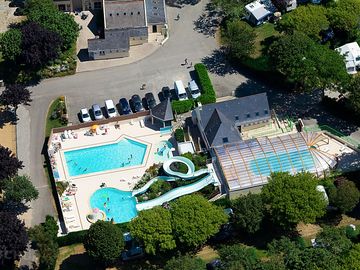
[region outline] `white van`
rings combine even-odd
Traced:
[[[117,116],[116,110],[114,104],[112,100],[105,100],[105,106],[107,113],[110,118],[113,117]]]
[[[180,80],[178,80],[174,82],[174,88],[179,100],[188,100],[188,97],[182,81]]]
[[[194,80],[193,80],[188,83],[188,87],[191,95],[193,99],[195,99],[201,96],[201,94],[200,90],[198,86]]]

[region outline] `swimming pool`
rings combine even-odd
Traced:
[[[122,139],[117,143],[98,146],[69,151],[66,151],[64,154],[67,166],[68,172],[70,176],[75,176],[109,170],[126,167],[138,165],[142,164],[143,162],[147,147],[145,144],[129,139]]]
[[[106,220],[110,220],[113,219],[117,223],[122,223],[130,221],[133,218],[137,216],[136,201],[131,192],[124,191],[114,188],[102,188],[93,193],[90,199],[90,204],[92,209],[97,208],[103,211],[106,215]]]
[[[293,168],[298,172],[300,172],[303,170],[309,170],[309,171],[315,167],[314,161],[312,156],[309,150],[303,150],[297,151],[287,153],[279,153],[275,154],[271,152],[264,153],[266,157],[260,158],[255,159],[250,161],[250,167],[252,172],[257,175],[264,175],[269,176],[273,172],[283,171],[287,171],[291,172]]]

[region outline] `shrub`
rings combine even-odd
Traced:
[[[341,179],[340,177],[340,179],[336,181],[338,182],[337,188],[334,188],[330,189],[329,195],[330,203],[337,207],[342,213],[346,213],[352,211],[358,203],[360,198],[360,193],[355,184],[355,183],[350,181],[345,178]]]
[[[184,130],[181,128],[179,128],[175,130],[175,137],[178,142],[184,142]]]
[[[194,66],[196,74],[202,93],[202,94],[199,99],[202,104],[205,104],[212,103],[216,102],[216,95],[215,91],[213,87],[206,68],[205,65],[201,64],[202,63],[198,63]]]
[[[190,99],[192,100],[174,101],[172,101],[172,108],[176,113],[181,114],[189,111],[193,109],[195,105],[194,100]]]

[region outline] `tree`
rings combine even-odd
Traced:
[[[349,41],[356,37],[356,34],[358,30],[358,26],[360,22],[360,2],[356,0],[340,0],[334,2],[332,6],[328,9],[327,14],[329,21],[331,26],[337,34],[345,38]]]
[[[234,213],[233,220],[236,225],[240,228],[248,233],[254,233],[259,230],[264,217],[264,211],[265,209],[263,204],[262,199],[260,194],[251,194],[240,197],[232,202],[232,208]]]
[[[23,168],[23,166],[22,161],[19,161],[15,155],[15,154],[11,152],[11,150],[0,145],[0,180],[3,180],[14,176],[17,174],[18,170]]]
[[[245,9],[244,11],[245,4],[246,5],[253,1],[251,0],[213,0],[212,2],[219,8],[221,9],[227,19],[238,19],[244,16]]]
[[[57,33],[61,37],[63,50],[69,49],[76,41],[79,32],[79,28],[72,15],[62,12],[55,8],[55,6],[51,0],[43,0],[40,5],[39,0],[30,0],[27,4],[27,16],[29,20],[34,22],[40,25],[44,28],[50,31]]]
[[[336,188],[330,189],[329,196],[330,202],[339,209],[342,213],[346,213],[352,211],[358,203],[360,198],[360,192],[357,188],[354,182],[345,179],[345,180],[340,182],[337,186]]]
[[[278,29],[283,32],[291,34],[297,31],[301,32],[313,39],[317,41],[321,40],[320,34],[321,30],[326,30],[329,26],[329,22],[326,16],[326,10],[324,7],[316,5],[307,5],[305,6],[300,6],[291,12],[284,15],[282,19],[278,24]]]
[[[342,228],[330,227],[325,227],[321,233],[316,237],[316,242],[319,246],[324,248],[333,254],[337,256],[343,257],[348,255],[349,252],[352,247],[352,242],[348,239],[346,235],[346,231]]]
[[[2,52],[2,56],[5,60],[10,61],[15,61],[21,53],[21,39],[22,41],[21,31],[18,29],[10,29],[4,33],[0,35],[0,51]]]
[[[323,216],[325,214],[326,202],[321,192],[317,191],[316,188],[318,182],[314,175],[310,173],[300,173],[295,175],[291,175],[286,172],[278,172],[271,175],[268,184],[264,186],[261,193],[263,200],[268,207],[269,214],[274,222],[284,229],[290,229],[300,222],[309,223],[315,222],[316,218]]]
[[[119,256],[124,247],[124,243],[123,234],[119,227],[109,222],[102,221],[98,221],[91,225],[85,237],[84,242],[84,246],[89,256],[96,260],[98,262],[107,265],[112,264]]]
[[[349,100],[351,106],[355,112],[360,113],[360,76],[354,76],[351,80],[350,82],[345,89],[345,91],[349,93],[348,101]]]
[[[271,0],[272,3],[277,9],[278,10],[282,12],[286,12],[287,5],[289,4],[290,0]]]
[[[174,233],[178,241],[188,247],[196,247],[204,243],[208,239],[219,231],[221,225],[227,222],[227,216],[221,208],[212,204],[202,196],[198,195],[187,195],[189,196],[184,196],[171,203],[172,222]]]
[[[0,212],[0,255],[1,253],[0,262],[0,268],[3,269],[2,267],[6,265],[11,265],[15,260],[19,260],[20,256],[23,255],[27,248],[28,241],[28,237],[24,223],[17,218],[15,214],[8,212]]]
[[[58,58],[62,44],[61,38],[58,34],[53,32],[46,29],[34,22],[27,22],[21,27],[22,37],[22,43],[21,47],[22,51],[21,57],[24,63],[29,69],[33,69],[37,70],[45,66],[50,62]]]
[[[188,256],[190,255],[184,255],[186,256],[181,256],[174,258],[174,257],[168,261],[164,267],[164,270],[190,270],[188,269],[195,270],[204,270],[206,269],[206,265],[204,261],[200,258],[194,257]]]
[[[29,232],[30,238],[35,242],[35,246],[39,255],[40,269],[49,270],[54,269],[59,251],[58,249],[57,238],[58,228],[57,224],[55,220],[52,216],[46,216],[45,222],[30,229]]]
[[[5,89],[0,96],[0,103],[3,105],[8,106],[12,106],[16,112],[18,105],[22,104],[27,105],[31,105],[29,104],[32,100],[31,97],[31,93],[24,85],[20,84],[14,84],[10,85],[7,85]]]
[[[23,201],[28,202],[32,200],[34,200],[38,198],[39,193],[32,183],[29,176],[23,175],[25,176],[15,176],[4,181],[4,186],[3,190],[5,191],[5,197],[6,201],[11,201],[19,203]]]
[[[239,20],[229,21],[226,23],[226,27],[222,34],[222,42],[227,48],[230,55],[235,58],[240,59],[247,57],[253,53],[255,49],[255,41],[256,35],[255,30],[246,23],[238,19]]]
[[[269,47],[269,55],[270,61],[274,68],[286,76],[288,81],[294,83],[296,88],[304,90],[312,90],[318,88],[323,89],[327,88],[331,89],[335,89],[347,84],[349,79],[349,76],[346,71],[342,56],[325,46],[317,44],[304,34],[300,33],[294,33],[294,34],[282,36]]]
[[[161,207],[154,207],[153,209],[141,211],[138,216],[130,222],[129,228],[132,236],[140,240],[144,243],[146,253],[155,254],[158,251],[164,251],[174,249],[176,246],[176,244],[172,234],[171,220],[171,216],[169,211]]]
[[[349,254],[346,258],[345,261],[344,266],[346,266],[346,269],[351,270],[360,270],[360,244],[358,243],[356,244],[355,244],[349,252]]]
[[[258,266],[260,262],[258,257],[254,248],[249,248],[245,246],[237,244],[238,245],[225,246],[219,249],[219,254],[220,258],[224,265],[224,269],[239,270],[254,270],[258,269]]]

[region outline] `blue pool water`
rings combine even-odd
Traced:
[[[295,168],[297,172],[301,172],[303,170],[312,170],[315,166],[311,153],[307,150],[303,150],[298,152],[297,151],[286,153],[275,154],[271,152],[265,153],[266,157],[259,158],[255,159],[250,162],[250,167],[253,173],[257,175],[263,175],[270,176],[271,172],[286,171],[292,171],[292,168]]]
[[[135,198],[131,196],[131,192],[124,191],[114,188],[102,188],[93,193],[90,199],[91,208],[97,208],[103,211],[106,215],[107,220],[111,220],[113,218],[116,223],[122,223],[130,221],[133,218],[137,216],[136,203]]]
[[[144,144],[128,139],[123,139],[117,143],[69,151],[64,153],[69,175],[71,176],[75,176],[92,173],[126,167],[138,165],[142,164],[143,162],[147,146]]]

